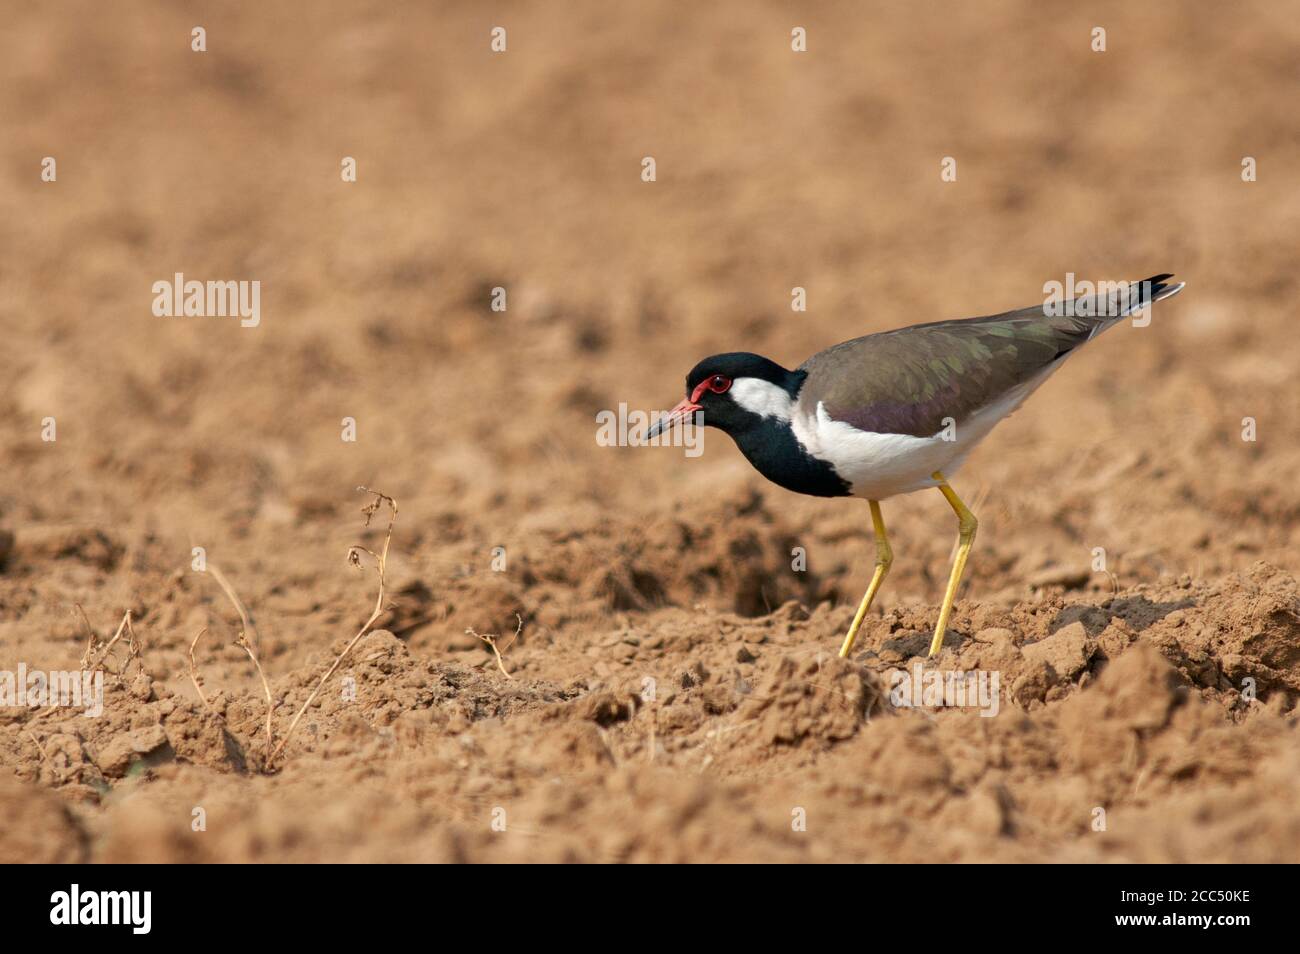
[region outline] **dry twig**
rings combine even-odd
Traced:
[[[274,707],[274,700],[266,677],[256,651],[256,629],[249,612],[222,571],[213,563],[208,561],[207,570],[219,585],[237,611],[241,621],[241,630],[234,644],[246,652],[253,664],[261,680],[267,703],[267,711],[264,730],[266,741],[266,749],[269,754],[273,743],[272,718]],[[248,637],[251,631],[253,638]]]
[[[53,768],[54,767],[44,747],[36,736],[29,730],[24,730],[28,736],[33,742],[38,750],[43,760]]]
[[[256,649],[257,635],[256,626],[249,611],[234,589],[228,579],[218,566],[210,562],[207,565],[207,571],[214,578],[234,607],[240,618],[241,624],[241,639],[248,633],[252,632],[251,642]]]
[[[80,603],[75,603],[75,607],[80,616],[84,628],[87,634],[87,647],[81,659],[81,665],[82,671],[86,669],[90,659],[95,652],[99,641],[97,636],[91,626],[83,608]]]
[[[465,633],[473,636],[488,645],[494,654],[498,668],[507,679],[513,679],[512,675],[507,671],[504,665],[501,651],[498,647],[495,634],[480,635],[472,628],[466,628]],[[515,613],[518,623],[517,628],[510,642],[503,648],[508,649],[518,638],[521,632],[523,623],[520,614]]]
[[[127,610],[114,636],[100,651],[98,658],[90,659],[83,657],[82,666],[83,670],[91,672],[106,660],[109,653],[125,632],[131,632],[127,644],[131,648],[127,663],[138,655],[138,648],[131,625],[131,612]],[[120,671],[113,675],[120,675],[125,668],[125,664]],[[88,646],[87,657],[91,656],[91,651]],[[92,631],[92,641],[94,636]]]
[[[189,649],[189,671],[192,682],[201,701],[213,714],[218,715],[205,695],[201,686],[201,680],[197,670],[197,666],[195,658],[195,649],[200,638],[208,631],[206,626],[197,633]]]
[[[384,613],[386,562],[398,508],[394,499],[385,494],[363,487],[357,487],[359,491],[372,495],[374,499],[362,509],[368,527],[374,514],[385,504],[389,507],[390,514],[383,546],[378,553],[358,544],[350,547],[347,556],[348,563],[358,568],[362,566],[360,554],[367,553],[375,560],[379,583],[375,606],[370,616],[321,678],[312,692],[294,716],[286,732],[268,759],[267,766],[268,770],[287,744],[300,720],[325,684],[360,640]]]

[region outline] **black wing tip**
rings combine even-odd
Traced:
[[[1142,280],[1138,285],[1140,300],[1145,303],[1157,301],[1175,294],[1183,288],[1184,283],[1171,283],[1166,280],[1173,278],[1173,273],[1162,273]]]

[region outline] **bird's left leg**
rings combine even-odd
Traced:
[[[978,520],[954,492],[941,472],[937,471],[931,475],[938,482],[938,488],[958,516],[959,524],[959,544],[929,652],[930,657],[936,656],[940,650],[952,607],[978,526]]]
[[[851,650],[862,622],[878,590],[892,563],[893,558],[878,500],[870,500],[870,504],[877,551],[877,560],[872,579],[855,615],[854,619],[843,643],[839,654],[840,658],[846,658]]]

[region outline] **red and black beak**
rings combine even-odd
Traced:
[[[685,398],[658,421],[650,427],[646,435],[647,440],[653,439],[662,433],[669,431],[676,424],[690,419],[697,412],[702,411],[702,406],[689,398]]]

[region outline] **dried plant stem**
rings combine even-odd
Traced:
[[[479,635],[473,628],[467,628],[465,632],[484,642],[493,652],[499,669],[507,679],[513,679],[512,675],[505,668],[501,651],[499,649],[494,634]],[[520,614],[516,613],[517,623],[517,628],[510,642],[505,646],[506,650],[517,640],[521,632],[523,624]]]
[[[81,660],[82,669],[84,670],[88,664],[89,660],[94,653],[98,642],[98,638],[90,624],[83,608],[80,603],[75,603],[75,607],[81,619],[84,628],[87,634],[87,646]]]
[[[206,627],[199,631],[194,638],[189,649],[189,671],[192,682],[200,699],[208,710],[217,715],[216,711],[208,700],[203,691],[197,669],[195,654],[195,649],[199,640],[207,631]]]
[[[103,647],[98,658],[91,660],[83,658],[83,671],[92,671],[106,659],[109,652],[120,639],[125,632],[130,632],[129,642],[134,645],[134,634],[131,628],[131,612],[127,610],[113,638]],[[88,647],[88,657],[90,652]]]
[[[267,678],[252,645],[244,633],[235,643],[247,653],[254,665],[262,683],[267,703],[267,710],[265,726],[266,747],[269,753],[273,744],[272,717],[274,709],[274,702]]]
[[[24,731],[33,742],[38,750],[43,760],[53,768],[54,767],[45,749],[37,737],[29,730]]]
[[[257,630],[249,611],[234,589],[228,579],[218,566],[209,562],[206,569],[216,581],[232,604],[240,617],[241,623],[241,638],[251,632],[252,636],[251,642],[256,646],[257,640]]]
[[[241,630],[234,644],[244,650],[251,660],[262,683],[267,703],[265,725],[266,750],[269,754],[273,743],[272,718],[275,706],[270,688],[256,651],[256,629],[247,608],[218,566],[209,562],[206,569],[216,581],[235,608],[241,620]],[[249,636],[250,631],[254,637]]]
[[[382,549],[377,553],[359,545],[350,546],[348,553],[348,562],[352,565],[361,567],[360,553],[368,553],[375,559],[379,583],[375,606],[370,616],[321,678],[311,693],[294,716],[284,735],[268,759],[267,766],[268,770],[288,743],[300,720],[326,683],[361,639],[384,613],[386,561],[398,508],[394,499],[384,494],[365,487],[357,487],[359,491],[370,494],[375,498],[362,511],[366,517],[366,526],[369,526],[372,517],[384,503],[388,506],[390,513],[387,529]]]

